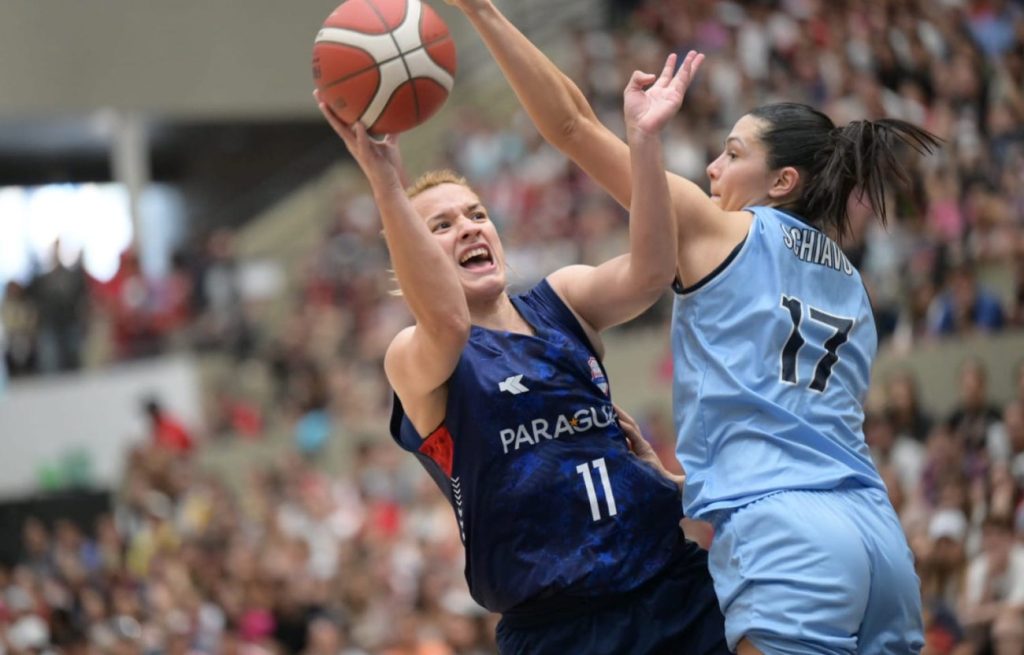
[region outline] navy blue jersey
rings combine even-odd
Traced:
[[[423,440],[396,401],[390,432],[404,449],[414,452],[452,504],[466,551],[466,577],[471,594],[480,604],[496,613],[522,607],[526,601],[543,599],[545,604],[630,591],[651,578],[668,564],[679,538],[680,496],[677,487],[631,453],[615,416],[604,371],[577,319],[545,280],[528,292],[511,300],[535,332],[533,336],[474,327],[449,383],[444,424]]]

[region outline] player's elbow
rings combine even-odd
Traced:
[[[549,143],[555,147],[563,151],[576,139],[579,132],[579,120],[577,116],[573,115],[556,122],[552,126],[548,127],[539,126],[539,130],[543,138]]]
[[[639,293],[650,294],[656,299],[662,292],[673,284],[676,276],[675,267],[642,265],[631,271],[634,286]]]

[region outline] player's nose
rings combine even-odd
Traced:
[[[480,225],[466,217],[462,217],[459,223],[459,240],[467,240],[481,233],[481,229]]]
[[[706,174],[709,179],[713,181],[717,179],[718,175],[718,169],[717,167],[718,159],[716,159],[706,166]]]

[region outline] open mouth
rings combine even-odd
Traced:
[[[490,268],[494,263],[492,255],[489,249],[484,246],[477,246],[464,252],[459,259],[459,265],[464,268],[471,270],[478,270]]]

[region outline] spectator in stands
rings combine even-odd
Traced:
[[[903,494],[908,494],[914,491],[919,481],[925,465],[926,453],[924,445],[904,433],[897,432],[895,424],[887,413],[869,413],[865,417],[864,428],[865,439],[870,449],[872,458],[882,475],[892,474],[897,476]],[[899,505],[894,502],[894,506],[899,510]]]
[[[885,412],[897,436],[907,437],[923,444],[931,428],[932,422],[930,417],[921,405],[916,378],[910,370],[902,370],[891,375],[885,383]]]
[[[980,652],[989,649],[997,655],[1024,653],[1024,545],[1015,542],[1010,517],[992,516],[983,522],[982,551],[968,565],[961,605],[961,614],[969,639]]]
[[[143,399],[142,408],[150,423],[150,435],[153,444],[176,454],[188,454],[192,452],[195,446],[195,439],[183,423],[166,410],[162,404],[156,397],[151,396]]]
[[[1019,239],[1020,243],[1018,247],[1020,251],[1017,255],[1014,267],[1014,282],[1011,307],[1009,320],[1010,324],[1020,328],[1024,328],[1024,233],[1022,233]]]
[[[12,281],[7,284],[2,306],[0,306],[0,319],[3,323],[4,340],[3,345],[3,356],[6,362],[8,373],[13,377],[37,371],[37,346],[38,312],[22,285]]]
[[[1002,329],[1005,321],[1002,307],[997,297],[978,283],[973,265],[965,261],[954,266],[948,273],[945,292],[938,297],[932,310],[931,333],[944,336],[955,335],[965,335],[976,332],[994,332]]]
[[[990,429],[1000,420],[1001,411],[990,401],[987,384],[987,369],[983,361],[973,357],[965,360],[961,365],[958,376],[960,397],[958,404],[945,421],[955,437],[964,446],[967,455],[987,459],[993,455],[998,460],[1005,456],[1005,445],[996,442],[995,435]]]
[[[138,256],[134,249],[129,248],[121,254],[119,267],[115,275],[108,281],[94,283],[94,291],[99,305],[111,323],[114,358],[119,359],[128,359],[155,355],[159,350],[160,344],[152,322],[148,282],[144,276]]]
[[[38,353],[40,370],[47,373],[75,370],[81,365],[81,350],[87,327],[86,323],[89,299],[84,269],[79,255],[71,264],[65,264],[66,253],[62,252],[60,240],[53,245],[47,270],[32,281],[26,290],[38,314]]]
[[[967,521],[962,512],[955,509],[945,509],[936,512],[929,522],[926,545],[915,553],[922,587],[922,597],[925,619],[925,630],[926,646],[923,652],[937,655],[941,653],[951,654],[958,645],[963,643],[964,633],[956,615],[957,605],[962,594],[963,580],[966,565],[965,542],[967,531]]]
[[[1024,401],[1013,397],[1004,407],[1002,418],[1002,428],[1005,434],[1005,438],[1009,451],[1009,471],[1016,481],[1019,489],[1024,490]]]

